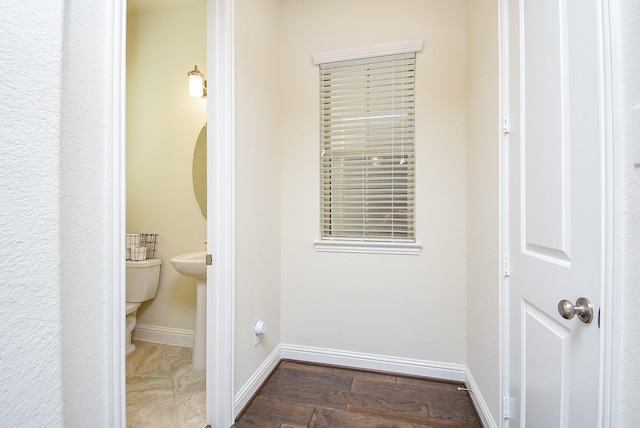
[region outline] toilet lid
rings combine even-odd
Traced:
[[[126,302],[126,315],[128,315],[136,310],[140,307],[141,303],[130,302]]]

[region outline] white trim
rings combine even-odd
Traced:
[[[317,252],[361,253],[378,254],[419,255],[422,249],[422,245],[414,243],[382,242],[350,241],[324,240],[319,241],[314,241],[314,246]]]
[[[287,344],[281,344],[282,358],[292,360],[356,368],[374,371],[379,371],[406,375],[426,377],[455,381],[464,382],[466,375],[466,369],[464,365],[381,355],[329,349]]]
[[[250,401],[277,366],[281,359],[281,349],[278,345],[242,387],[235,396],[234,403],[234,418],[238,415]]]
[[[497,425],[491,414],[488,406],[482,395],[480,389],[467,366],[465,369],[465,376],[466,378],[465,383],[470,390],[470,396],[472,401],[481,420],[482,426],[486,428],[497,428]]]
[[[498,260],[503,261],[503,255],[509,255],[509,186],[508,177],[509,135],[500,131],[500,142],[498,147],[499,177],[499,255]],[[499,397],[507,396],[509,389],[509,353],[510,345],[508,325],[508,294],[509,278],[503,274],[500,266],[499,310]],[[508,69],[509,59],[508,30],[508,5],[506,0],[500,0],[498,4],[499,66],[499,112],[510,114],[509,105],[509,90]],[[499,406],[499,421],[504,422],[505,412],[503,406]],[[502,114],[496,119],[500,121]],[[498,129],[503,129],[500,124]]]
[[[313,61],[316,65],[333,62],[381,56],[415,52],[422,52],[424,44],[423,39],[415,39],[406,41],[396,42],[360,47],[315,53],[312,55]]]
[[[619,426],[618,416],[619,412],[614,411],[614,405],[620,402],[617,388],[619,372],[613,368],[618,367],[621,359],[620,332],[622,328],[621,308],[622,262],[622,246],[623,242],[622,223],[623,209],[621,199],[623,194],[622,181],[621,144],[616,144],[616,120],[615,101],[618,95],[613,72],[614,57],[617,53],[613,44],[614,28],[611,21],[618,3],[603,0],[600,4],[601,12],[602,59],[604,108],[604,140],[605,200],[604,261],[602,306],[601,381],[601,426],[606,428]]]
[[[109,292],[106,297],[107,321],[106,331],[107,341],[107,378],[111,380],[107,394],[109,408],[107,425],[117,428],[126,426],[126,394],[125,335],[125,315],[124,311],[125,291],[125,256],[124,251],[125,217],[125,137],[126,41],[126,8],[127,0],[116,0],[107,18],[107,83],[106,112],[107,140],[113,142],[107,152],[106,180],[107,206],[107,245],[106,252],[110,256],[106,263],[107,281]]]
[[[620,387],[622,352],[623,313],[622,308],[623,300],[624,224],[624,186],[623,179],[624,163],[622,134],[624,113],[620,107],[624,106],[623,102],[624,95],[621,80],[616,78],[621,74],[618,65],[622,64],[620,40],[620,17],[621,11],[620,2],[607,0],[603,0],[608,26],[606,33],[607,37],[605,51],[609,61],[607,80],[610,92],[608,101],[610,109],[609,136],[611,146],[608,151],[609,159],[608,190],[612,193],[606,198],[610,208],[608,223],[611,235],[607,241],[608,247],[607,276],[610,286],[606,295],[603,321],[605,330],[605,349],[610,353],[605,358],[605,379],[603,419],[603,428],[623,426],[620,409],[620,404],[622,400]]]
[[[161,343],[175,346],[179,346],[193,348],[194,330],[174,328],[154,325],[137,324],[133,332],[133,339],[157,343]]]
[[[206,422],[216,428],[228,428],[233,424],[234,396],[234,270],[234,232],[234,117],[233,0],[207,0],[207,63],[210,76],[210,89],[207,101],[207,118],[210,125],[207,142],[207,170],[214,173],[208,174],[207,183],[208,192],[207,253],[214,255],[215,264],[207,267],[207,288],[206,367]]]

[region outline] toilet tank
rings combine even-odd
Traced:
[[[149,259],[141,261],[126,261],[126,302],[142,302],[155,298],[158,288],[161,260],[159,259]]]

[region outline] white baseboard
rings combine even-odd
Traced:
[[[192,330],[173,328],[151,325],[137,324],[133,332],[133,339],[138,340],[172,345],[186,347],[193,347],[194,330]]]
[[[282,358],[287,359],[333,365],[352,367],[367,370],[388,372],[414,376],[429,377],[463,382],[465,378],[465,365],[437,362],[380,355],[311,347],[282,344]]]
[[[486,402],[480,391],[480,390],[468,368],[466,368],[465,373],[466,379],[465,383],[470,390],[470,396],[481,420],[482,426],[486,428],[497,428],[497,425],[490,412]]]
[[[257,393],[262,384],[266,381],[267,377],[272,373],[281,359],[281,349],[278,345],[274,350],[261,365],[234,397],[234,418],[238,415],[249,402],[253,396]]]

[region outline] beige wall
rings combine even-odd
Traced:
[[[278,56],[278,0],[236,0],[234,13],[235,97],[236,108],[235,139],[235,244],[236,251],[235,268],[235,392],[241,388],[269,355],[280,343],[280,180],[281,176],[278,99],[280,86]],[[259,318],[267,323],[267,332],[257,346],[253,346],[253,326]]]
[[[162,260],[159,290],[155,299],[143,305],[139,311],[138,324],[192,330],[195,322],[195,281],[176,272],[170,264],[170,258],[179,254],[205,250],[206,224],[195,199],[192,183],[192,165],[195,143],[202,126],[206,121],[206,100],[189,97],[187,90],[187,73],[196,64],[206,74],[206,1],[195,0],[151,10],[143,10],[128,15],[127,54],[127,133],[126,137],[127,189],[126,229],[128,233],[158,233],[159,239],[156,257]]]
[[[499,420],[500,363],[499,334],[500,289],[499,256],[499,146],[500,142],[499,127],[499,73],[498,0],[473,0],[468,2],[468,46],[469,60],[467,118],[467,156],[466,160],[467,188],[467,325],[467,365],[495,421]]]
[[[280,15],[280,98],[282,157],[282,343],[463,364],[466,360],[466,279],[465,164],[467,57],[466,1],[397,1],[340,0],[318,1],[282,0]],[[424,246],[420,256],[318,253],[312,247],[319,234],[318,158],[319,132],[318,70],[311,60],[313,52],[424,38],[425,50],[417,55],[416,96],[416,240]]]

